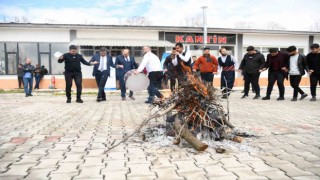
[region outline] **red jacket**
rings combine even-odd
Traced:
[[[217,72],[218,68],[218,61],[215,56],[211,55],[210,56],[211,61],[207,62],[207,58],[203,56],[200,56],[196,61],[193,67],[194,70],[197,70],[199,65],[200,64],[201,64],[200,68],[200,72],[203,73],[211,72],[211,73],[213,72]]]

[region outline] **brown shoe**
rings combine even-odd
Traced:
[[[122,97],[122,101],[126,100],[126,98],[124,97]]]
[[[130,99],[135,100],[135,97],[133,96],[129,96]]]

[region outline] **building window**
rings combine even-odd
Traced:
[[[17,74],[18,61],[18,57],[17,53],[7,53],[7,57],[8,73],[6,74],[12,75]]]
[[[51,63],[52,69],[51,73],[54,74],[58,74],[56,75],[63,74],[64,70],[64,64],[62,63],[58,63],[57,59],[58,58],[54,57],[54,53],[57,52],[62,52],[60,53],[68,52],[68,44],[66,43],[52,43],[51,46],[51,57],[52,61]]]
[[[6,63],[5,65],[5,54],[4,43],[0,43],[0,75],[2,75],[6,74],[5,67]]]
[[[141,57],[142,55],[142,47],[133,47],[132,50],[133,52],[131,54],[136,57]]]
[[[18,44],[19,46],[19,63],[24,64],[26,58],[30,58],[33,64],[35,65],[39,63],[37,49],[37,43],[20,43]]]
[[[80,49],[80,54],[82,54],[82,55],[87,57],[91,57],[95,54],[95,50],[93,46],[81,46]]]

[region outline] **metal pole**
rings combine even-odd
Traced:
[[[203,9],[203,46],[206,47],[207,43],[207,19],[206,10],[208,6],[204,6],[200,7]]]

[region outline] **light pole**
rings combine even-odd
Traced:
[[[206,47],[207,43],[207,20],[206,9],[209,7],[207,6],[203,6],[201,7],[203,10],[203,44],[204,48]]]

